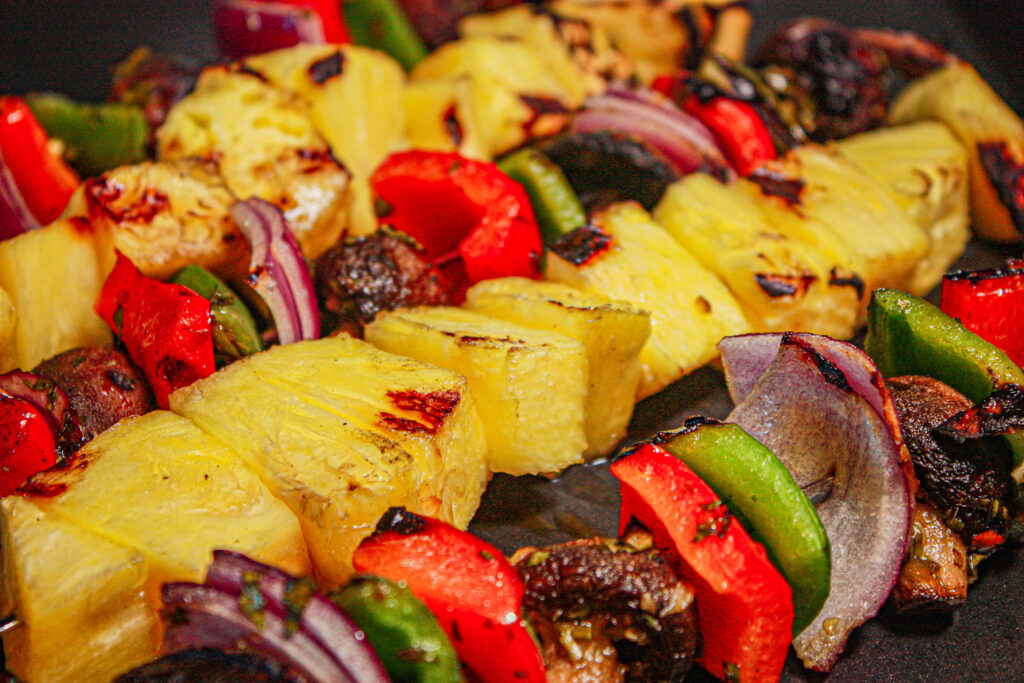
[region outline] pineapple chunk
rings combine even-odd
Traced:
[[[969,63],[954,61],[948,64],[912,81],[892,103],[888,111],[888,122],[897,125],[932,119],[942,121],[965,146],[969,157],[970,212],[973,227],[982,238],[1006,242],[1020,242],[1022,226],[1016,224],[1008,208],[999,197],[1001,192],[1018,192],[1018,187],[995,187],[981,159],[980,145],[989,144],[1006,155],[1012,164],[1024,165],[1024,123]],[[1014,213],[1020,212],[1020,206],[1014,206]]]
[[[482,36],[462,39],[443,46],[418,64],[411,73],[412,81],[429,80],[462,79],[471,83],[471,109],[475,114],[488,158],[496,156],[522,144],[531,138],[557,132],[567,121],[567,112],[581,104],[582,99],[577,85],[563,82],[528,44],[517,40],[504,40],[494,37]]]
[[[0,545],[2,549],[3,582],[2,613],[16,615],[21,625],[3,636],[7,669],[21,680],[75,683],[82,681],[106,681],[153,658],[159,650],[161,626],[153,597],[147,589],[148,562],[140,551],[83,529],[73,523],[45,513],[23,496],[9,496],[0,502]]]
[[[15,339],[17,328],[17,315],[12,297],[4,289],[0,288],[0,373],[19,366],[16,358]]]
[[[556,333],[539,331],[469,311],[450,307],[419,307],[382,313],[364,329],[367,341],[387,351],[404,354],[464,374],[477,403],[486,430],[489,468],[494,471],[518,474],[555,472],[580,461],[587,446],[584,431],[584,407],[587,385],[586,351],[580,342]]]
[[[854,331],[859,300],[857,288],[833,283],[833,272],[838,266],[814,243],[804,241],[792,221],[770,222],[766,213],[770,213],[769,200],[746,180],[727,185],[706,174],[695,172],[670,186],[654,211],[654,217],[705,266],[721,278],[742,306],[755,331],[806,331],[842,338],[851,337]],[[740,185],[748,185],[746,192]]]
[[[111,343],[110,329],[92,310],[106,274],[104,264],[110,261],[98,254],[99,244],[105,243],[101,235],[102,227],[93,228],[83,217],[58,221],[41,229],[28,232],[0,243],[0,287],[10,297],[0,303],[0,338],[7,338],[6,348],[1,357],[4,372],[14,368],[32,369],[41,361],[63,351],[79,346],[101,346]],[[13,336],[8,332],[14,319]]]
[[[86,182],[86,205],[90,221],[109,237],[111,256],[115,249],[123,253],[144,273],[152,277],[167,278],[186,265],[199,264],[227,278],[248,275],[248,250],[245,239],[229,214],[229,209],[235,199],[219,175],[216,163],[193,159],[178,160],[119,167]],[[104,273],[114,265],[111,258]]]
[[[193,92],[171,109],[165,122],[157,132],[158,157],[165,161],[195,157],[216,161],[227,188],[237,198],[259,197],[280,207],[307,257],[313,259],[336,242],[342,234],[347,221],[349,174],[333,157],[326,141],[317,131],[304,103],[294,94],[268,84],[256,74],[218,66],[203,71]]]
[[[910,275],[907,291],[923,296],[936,286],[963,250],[969,238],[968,160],[966,150],[945,125],[934,121],[924,121],[916,124],[885,128],[857,135],[838,142],[837,148],[843,156],[855,163],[879,183],[928,235],[929,249]]]
[[[339,585],[352,574],[351,556],[359,542],[370,533],[387,508],[399,505],[465,527],[477,508],[486,481],[483,428],[463,378],[447,371],[378,351],[362,341],[339,337],[281,346],[238,362],[170,396],[171,408],[235,448],[299,517],[318,574],[327,585]]]
[[[651,334],[641,354],[641,378],[637,393],[638,399],[652,394],[716,357],[716,343],[724,337],[749,332],[751,328],[736,300],[721,281],[678,243],[636,203],[628,202],[612,206],[592,218],[593,222],[612,237],[609,247],[578,267],[552,254],[548,260],[547,278],[618,299],[625,300],[651,312]]]
[[[504,278],[483,281],[468,289],[465,308],[533,328],[557,332],[582,342],[586,348],[588,363],[588,387],[585,408],[585,431],[588,447],[584,454],[587,459],[607,455],[625,435],[633,412],[635,396],[640,377],[640,353],[650,334],[650,315],[623,301],[614,301],[602,295],[580,291],[559,283],[537,281],[524,278]]]
[[[768,168],[784,178],[796,178],[802,185],[797,200],[789,204],[781,198],[772,198],[775,210],[770,220],[792,225],[801,223],[809,242],[820,244],[822,240],[830,240],[829,256],[837,263],[849,262],[851,270],[863,277],[863,295],[857,323],[865,321],[867,298],[873,290],[883,287],[902,289],[907,287],[917,263],[928,251],[928,239],[925,233],[896,202],[883,187],[851,161],[846,160],[834,147],[803,145],[782,158],[768,163]]]
[[[368,179],[376,168],[390,153],[407,147],[404,137],[403,94],[406,74],[399,64],[385,54],[362,47],[300,44],[294,47],[253,56],[245,60],[245,66],[260,74],[276,86],[297,94],[306,104],[312,123],[329,144],[333,153],[352,175],[351,232],[357,235],[369,234],[378,228]]]
[[[448,152],[455,151],[466,157],[488,161],[492,157],[487,143],[487,133],[481,126],[474,108],[474,86],[471,78],[451,78],[447,79],[425,79],[408,82],[403,94],[406,125],[406,134],[412,148]]]

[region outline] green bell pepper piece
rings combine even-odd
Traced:
[[[869,305],[865,349],[885,377],[904,375],[924,375],[942,381],[975,402],[983,400],[1000,384],[1024,385],[1024,371],[1009,359],[1003,351],[966,328],[956,319],[949,316],[936,306],[916,296],[892,289],[877,289],[872,295]],[[1024,431],[1014,431],[1004,436],[1012,453],[1015,479],[1020,482],[1024,473]]]
[[[363,630],[394,683],[456,683],[464,681],[456,652],[444,630],[429,609],[403,585],[377,576],[361,575],[330,597]]]
[[[687,421],[681,430],[659,434],[654,440],[657,445],[680,459],[713,489],[751,537],[763,544],[770,560],[790,585],[793,593],[794,615],[793,634],[800,633],[818,614],[830,593],[831,549],[827,534],[812,503],[796,483],[786,468],[771,451],[737,425],[697,418]]]
[[[50,137],[61,140],[65,147],[63,155],[66,161],[83,176],[95,176],[115,167],[142,162],[147,159],[147,145],[150,135],[149,125],[141,109],[135,106],[118,103],[89,104],[76,102],[62,95],[54,93],[30,93],[23,98]]]
[[[383,51],[392,57],[408,71],[427,55],[427,48],[400,6],[393,0],[345,0],[342,4],[347,27],[354,43]]]
[[[498,160],[497,165],[504,173],[524,187],[529,197],[546,245],[587,223],[587,215],[579,199],[560,168],[539,150],[532,148],[524,148]]]
[[[251,314],[237,294],[210,272],[198,265],[189,265],[179,271],[171,278],[172,282],[179,284],[210,300],[214,348],[218,367],[263,350],[264,344]]]

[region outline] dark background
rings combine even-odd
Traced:
[[[96,1],[0,0],[0,94],[50,88],[81,99],[99,99],[106,95],[111,67],[141,44],[207,61],[215,58],[208,3],[159,0]],[[980,681],[1024,681],[1024,556],[1019,549],[1004,551],[982,565],[982,578],[972,587],[967,606],[951,619],[905,624],[885,613],[854,633],[846,654],[828,677],[805,672],[792,657],[783,679],[787,681]],[[1024,4],[1020,0],[924,2],[835,2],[751,0],[758,22],[754,37],[756,45],[770,27],[798,14],[821,14],[854,24],[916,30],[970,60],[1019,113],[1024,111],[1024,71],[1020,67],[1024,37]],[[472,529],[508,553],[521,545],[551,543],[591,534],[614,535],[617,489],[605,466],[573,467],[554,482],[539,478],[497,476],[492,482]],[[698,413],[723,418],[729,409],[720,374],[705,368],[639,405],[631,431],[634,438],[677,425],[686,416]],[[1004,254],[986,245],[973,244],[960,264],[993,263]],[[711,680],[700,672],[693,673],[692,680]]]

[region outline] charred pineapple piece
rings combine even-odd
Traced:
[[[967,149],[970,161],[970,203],[972,223],[977,234],[988,239],[1005,242],[1019,242],[1024,232],[1024,172],[1024,123],[968,63],[954,61],[912,82],[891,104],[887,120],[893,124],[903,124],[928,119],[936,119],[948,125]]]
[[[377,350],[362,342],[341,337],[281,346],[235,363],[171,396],[171,408],[235,449],[299,518],[319,578],[328,586],[338,586],[352,575],[351,555],[361,540],[374,530],[378,518],[391,506],[400,506],[465,526],[478,505],[485,481],[483,431],[464,379],[456,374]]]
[[[408,82],[403,94],[407,137],[411,148],[438,151],[455,151],[468,158],[488,160],[492,157],[487,143],[488,133],[483,128],[475,109],[474,86],[471,78],[452,78],[448,79],[426,79]]]
[[[91,225],[107,234],[114,249],[124,253],[144,274],[165,279],[189,263],[199,264],[223,277],[247,275],[248,247],[244,237],[230,216],[229,209],[235,198],[220,176],[216,162],[193,159],[178,160],[119,167],[86,182],[86,206]],[[108,267],[112,267],[112,251]]]
[[[835,279],[859,278],[861,304],[857,319],[859,324],[864,323],[868,293],[880,287],[907,289],[917,265],[929,248],[928,238],[924,231],[872,177],[833,148],[809,144],[797,148],[784,157],[765,164],[751,177],[760,181],[762,194],[770,195],[769,220],[776,225],[788,224],[787,230],[800,231],[801,238],[820,247],[846,274]],[[774,185],[779,179],[790,186],[780,194],[775,192]]]
[[[235,454],[182,418],[160,411],[120,422],[82,448],[65,467],[43,471],[30,480],[19,495],[5,498],[0,505],[4,575],[3,608],[16,614],[22,625],[4,637],[9,665],[27,680],[104,680],[156,654],[160,636],[159,589],[165,581],[202,581],[214,548],[230,548],[293,573],[308,572],[310,564],[297,519]]]
[[[373,232],[377,226],[368,179],[378,165],[391,153],[405,148],[403,105],[403,90],[406,80],[405,72],[398,63],[383,53],[351,45],[301,45],[253,56],[245,60],[245,68],[253,70],[276,86],[296,94],[305,103],[314,126],[327,141],[334,155],[352,176],[351,234],[361,235]]]
[[[633,412],[636,390],[640,375],[640,353],[650,333],[650,315],[623,301],[614,301],[602,295],[580,291],[558,283],[537,281],[524,278],[503,278],[479,282],[468,290],[464,306],[471,310],[533,328],[557,332],[582,342],[586,348],[588,364],[588,387],[585,408],[585,432],[588,445],[584,458],[595,458],[608,454],[625,435]]]
[[[787,221],[772,223],[767,216],[769,200],[747,180],[739,180],[734,184],[724,184],[707,174],[695,173],[670,186],[654,211],[654,217],[706,267],[718,275],[740,303],[754,330],[759,332],[791,330],[812,332],[840,338],[853,336],[859,300],[858,289],[834,277],[839,265],[814,243],[802,239],[803,234]]]
[[[174,107],[156,134],[158,157],[164,161],[191,158],[214,160],[228,190],[239,199],[258,197],[279,206],[308,258],[315,258],[341,236],[347,223],[349,174],[333,157],[326,141],[317,130],[304,103],[295,94],[273,86],[257,74],[224,65],[203,70],[193,92]]]
[[[103,346],[111,342],[110,329],[92,310],[107,272],[110,259],[103,255],[109,247],[103,235],[104,226],[93,227],[83,217],[58,221],[41,229],[28,232],[0,243],[0,305],[0,371],[35,367],[40,361],[77,346]]]
[[[581,235],[589,235],[584,253],[573,253],[557,245],[548,260],[547,278],[615,299],[629,301],[651,313],[651,334],[641,354],[641,378],[636,398],[652,394],[718,356],[715,346],[722,337],[750,332],[751,327],[737,301],[718,277],[706,268],[638,205],[629,202],[614,205],[591,218],[594,224],[566,236],[565,246]]]
[[[935,287],[964,249],[969,238],[968,193],[968,159],[966,150],[945,125],[935,121],[924,121],[916,124],[878,129],[839,141],[836,146],[842,155],[855,163],[882,186],[924,231],[928,238],[929,247],[910,275],[906,290],[922,297]]]
[[[582,102],[582,94],[578,83],[566,82],[525,42],[484,36],[461,39],[443,46],[417,65],[410,74],[412,81],[460,79],[469,81],[471,90],[470,101],[477,120],[483,148],[489,158],[518,146],[529,139],[558,132],[568,120],[568,112]]]
[[[161,627],[153,596],[147,586],[148,564],[141,551],[86,530],[58,516],[45,513],[24,496],[10,496],[0,501],[0,529],[4,569],[1,608],[4,614],[16,614],[20,625],[3,636],[6,669],[22,680],[67,683],[95,680],[107,680],[152,658],[159,650]]]
[[[563,335],[534,329],[454,307],[421,307],[381,313],[364,331],[367,341],[389,352],[402,354],[464,374],[481,413],[487,438],[488,464],[491,470],[518,475],[556,472],[580,461],[587,446],[584,429],[584,407],[587,389],[587,362],[584,344]]]

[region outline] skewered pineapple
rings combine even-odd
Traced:
[[[456,374],[374,349],[364,342],[340,337],[280,346],[235,363],[171,395],[170,407],[237,451],[299,518],[318,577],[328,586],[337,586],[352,575],[352,552],[390,506],[400,506],[465,527],[480,501],[486,478],[483,429],[465,380]]]
[[[583,263],[575,265],[557,256],[549,255],[547,278],[589,291],[597,292],[611,298],[629,301],[651,313],[651,334],[641,354],[641,379],[636,398],[649,396],[716,357],[715,344],[724,337],[749,332],[751,328],[737,301],[720,280],[677,242],[636,203],[627,202],[612,206],[592,218],[593,223],[611,237],[610,244]]]
[[[923,296],[939,283],[943,275],[962,252],[969,238],[968,191],[968,159],[966,150],[945,125],[935,121],[924,121],[916,124],[879,129],[838,141],[836,147],[843,156],[856,164],[879,183],[926,233],[929,243],[928,250],[915,266],[908,280],[907,291]]]
[[[281,209],[307,257],[313,259],[337,241],[347,224],[349,174],[333,157],[326,141],[317,130],[304,103],[293,93],[269,84],[257,74],[228,66],[215,66],[203,71],[193,92],[171,109],[164,124],[157,130],[158,156],[163,161],[192,158],[214,160],[228,190],[238,199],[258,197],[276,205]]]
[[[419,307],[382,313],[365,328],[366,340],[381,348],[454,370],[465,376],[479,407],[487,437],[488,465],[492,471],[520,474],[557,472],[572,464],[580,462],[587,446],[584,430],[584,406],[587,390],[587,369],[586,350],[580,342],[560,334],[532,329],[466,310],[450,307]]]
[[[434,151],[457,152],[468,158],[488,160],[491,156],[486,133],[480,123],[475,107],[473,82],[471,78],[453,78],[449,79],[425,79],[408,82],[403,94],[406,124],[406,132],[411,148]]]
[[[158,591],[164,582],[202,580],[214,548],[233,549],[293,573],[307,572],[310,564],[297,520],[234,452],[184,419],[162,410],[119,423],[87,444],[66,467],[43,472],[32,478],[28,493],[5,498],[0,505],[5,613],[16,613],[20,626],[4,636],[8,664],[15,674],[28,680],[66,681],[103,680],[155,654],[159,641]]]
[[[14,368],[31,368],[44,359],[76,346],[100,346],[111,343],[110,328],[93,312],[93,305],[107,272],[109,259],[100,256],[103,245],[102,227],[93,228],[82,217],[58,221],[43,228],[0,242],[0,287],[5,293],[0,299],[0,339],[7,340],[0,358],[4,372]]]
[[[588,447],[584,454],[587,459],[607,455],[625,435],[633,412],[636,390],[640,375],[640,353],[650,333],[650,315],[623,301],[615,301],[593,292],[583,292],[562,284],[519,278],[503,278],[481,281],[468,290],[464,306],[472,310],[533,328],[557,332],[582,342],[587,350],[588,372],[588,388],[585,406],[585,430]]]
[[[357,235],[368,234],[377,228],[368,178],[388,154],[406,148],[402,99],[406,75],[399,64],[383,53],[351,45],[301,45],[246,58],[244,65],[262,76],[275,86],[298,96],[305,104],[313,124],[329,144],[334,155],[352,175],[351,232]]]

